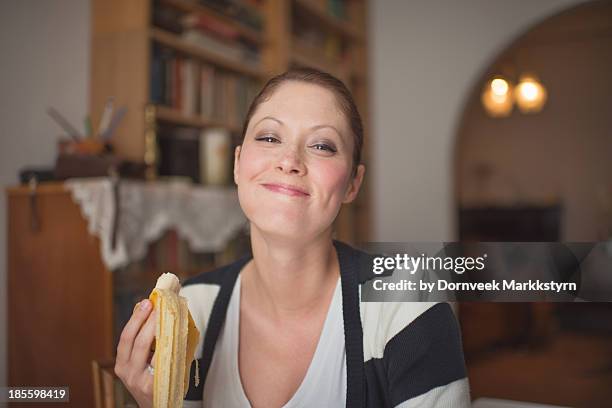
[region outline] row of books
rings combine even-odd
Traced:
[[[230,184],[233,160],[233,152],[235,136],[226,130],[217,128],[208,128],[201,130],[196,128],[173,126],[159,126],[158,136],[159,156],[158,175],[165,176],[189,178],[192,182],[206,185],[225,186]]]
[[[300,11],[296,8],[294,18],[295,23],[292,26],[292,35],[296,43],[317,50],[328,59],[342,60],[346,58],[348,54],[346,42],[338,34],[323,30],[312,23],[312,20],[300,18]]]
[[[181,21],[183,28],[181,38],[187,42],[232,60],[239,63],[244,63],[256,67],[260,65],[260,54],[258,45],[252,42],[252,40],[249,36],[245,36],[232,25],[208,15],[196,14],[191,14],[183,17]]]
[[[199,3],[207,6],[217,11],[222,14],[235,20],[246,26],[258,31],[263,30],[264,24],[264,19],[261,12],[262,4],[263,0],[199,0]]]
[[[153,9],[153,24],[157,27],[180,36],[185,42],[196,46],[238,63],[246,64],[257,68],[260,64],[260,50],[256,40],[249,35],[245,35],[243,30],[239,30],[232,24],[209,15],[196,13],[183,14],[172,8],[164,7],[159,7]]]
[[[150,98],[152,103],[171,107],[186,115],[197,115],[203,118],[222,122],[230,125],[239,126],[246,114],[250,103],[259,91],[259,84],[251,79],[222,70],[208,64],[200,63],[196,60],[176,55],[170,50],[158,47],[154,47],[151,65],[151,71]]]
[[[261,10],[262,5],[260,0],[244,0],[240,1],[234,0],[202,0],[197,2],[241,24],[245,27],[259,32],[263,31],[264,25],[264,20]],[[175,33],[181,33],[183,27],[182,18],[186,16],[184,12],[175,8],[156,1],[157,4],[152,8],[153,13],[152,18],[154,25]],[[190,0],[195,3],[196,1]]]
[[[314,50],[318,50],[324,57],[332,60],[343,61],[348,57],[347,47],[338,35],[324,33],[315,28],[309,27],[296,27],[293,34],[296,43]]]
[[[224,40],[220,40],[214,36],[206,32],[199,29],[190,29],[183,32],[181,38],[186,42],[213,53],[225,59],[256,69],[259,67],[261,62],[259,49],[254,46],[250,46],[240,42],[229,42]]]

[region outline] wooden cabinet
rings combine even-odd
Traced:
[[[7,189],[8,251],[8,346],[9,386],[70,386],[70,403],[60,406],[93,407],[93,391],[91,373],[91,360],[96,359],[110,359],[114,356],[113,333],[112,273],[104,267],[101,259],[98,239],[88,234],[86,221],[81,215],[80,210],[61,183],[40,186],[34,196],[26,186]]]
[[[554,303],[531,302],[527,303],[477,303],[463,302],[460,306],[460,315],[464,349],[467,355],[505,345],[519,345],[543,343],[548,340],[557,323],[554,315],[556,307]],[[500,242],[554,242],[559,240],[560,235],[562,208],[559,204],[548,207],[529,206],[517,207],[493,207],[459,208],[459,235],[461,241]]]
[[[233,192],[216,189],[208,206],[199,193],[200,206],[206,207],[227,225],[235,226],[220,246],[193,251],[189,241],[180,237],[181,228],[173,214],[149,212],[147,217],[132,217],[140,210],[124,201],[116,233],[121,241],[135,243],[139,240],[145,244],[145,253],[127,253],[127,258],[121,262],[107,254],[103,262],[99,234],[112,233],[99,215],[108,213],[102,207],[110,201],[97,194],[92,202],[83,199],[86,181],[78,189],[73,181],[70,190],[61,183],[40,184],[33,192],[27,186],[7,189],[9,238],[8,310],[9,322],[9,384],[16,386],[69,386],[72,407],[93,407],[92,360],[107,362],[113,360],[120,333],[132,314],[135,303],[148,296],[160,274],[171,270],[183,281],[195,275],[234,261],[248,250],[249,242],[241,230],[244,220],[237,207],[225,205],[234,202]],[[186,189],[170,183],[150,182],[124,186],[122,198],[142,194],[143,201],[159,200],[157,208],[166,209],[168,202],[182,200],[191,204],[196,198]],[[172,220],[164,229],[152,235],[131,235],[124,227],[161,218]],[[205,231],[196,227],[198,238],[202,240],[216,238]],[[85,218],[82,214],[83,207],[102,206]],[[225,216],[214,210],[215,200],[217,208],[225,209]],[[80,196],[83,201],[76,205],[73,194]],[[190,214],[190,219],[197,225],[196,215]],[[129,250],[123,245],[115,254]],[[154,195],[145,195],[144,191],[155,191]],[[93,182],[98,186],[105,181]]]

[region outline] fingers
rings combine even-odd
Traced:
[[[145,299],[137,305],[132,316],[122,331],[117,350],[116,365],[122,365],[127,363],[130,359],[135,340],[138,333],[149,315],[152,308],[152,304],[149,300]]]
[[[156,327],[156,313],[150,313],[146,321],[142,327],[135,340],[131,353],[130,362],[135,368],[145,370],[150,354],[151,346],[154,340]]]
[[[151,358],[149,364],[150,365],[154,368],[155,366],[155,352],[153,352],[151,356]]]
[[[144,379],[143,388],[143,393],[148,396],[152,397],[153,391],[154,380],[154,376],[147,372],[146,374],[146,378]]]
[[[122,331],[117,351],[117,357],[115,367],[115,373],[120,379],[141,407],[151,407],[153,403],[153,390],[154,376],[145,369],[146,363],[155,334],[156,313],[152,313],[152,303],[146,299],[136,306],[130,319]]]

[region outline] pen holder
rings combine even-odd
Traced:
[[[104,143],[96,139],[83,139],[78,141],[62,139],[58,143],[58,150],[60,155],[65,154],[95,155],[112,152],[112,147],[110,144]]]
[[[88,177],[104,177],[108,176],[110,168],[118,169],[121,162],[119,158],[109,152],[113,151],[109,146],[96,139],[69,140],[63,139],[58,142],[58,155],[56,161],[54,172],[55,178],[60,179]]]
[[[55,170],[55,177],[58,179],[77,178],[92,177],[105,177],[109,175],[109,170],[112,168],[118,169],[122,161],[118,157],[109,154],[105,155],[66,154],[59,154],[56,161]]]

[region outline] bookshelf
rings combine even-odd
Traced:
[[[148,177],[155,180],[160,174],[160,164],[167,151],[160,147],[160,131],[164,128],[165,146],[172,137],[172,127],[197,129],[220,128],[229,132],[232,147],[239,143],[242,121],[248,104],[267,79],[291,67],[308,66],[329,72],[343,80],[352,91],[363,118],[366,132],[363,160],[368,165],[371,141],[368,129],[367,29],[366,24],[367,0],[246,0],[240,1],[154,0],[94,0],[92,4],[92,49],[90,109],[94,123],[98,121],[108,96],[114,96],[116,105],[128,107],[128,113],[112,142],[117,153],[127,159],[145,163],[149,166]],[[367,180],[356,202],[343,208],[336,224],[337,238],[349,242],[366,241],[370,234],[369,190]],[[203,78],[210,80],[206,86]]]
[[[234,144],[239,143],[244,108],[267,79],[294,66],[310,66],[328,71],[340,77],[351,88],[363,118],[366,135],[363,157],[367,165],[369,158],[368,116],[366,5],[365,0],[264,0],[242,0],[253,15],[211,7],[212,3],[182,0],[92,0],[92,23],[90,108],[93,123],[98,123],[108,97],[112,96],[117,107],[125,106],[129,110],[111,142],[120,157],[149,165],[148,178],[155,180],[167,154],[163,145],[169,140],[193,141],[193,135],[221,128],[230,133]],[[152,246],[145,260],[111,272],[102,261],[99,239],[91,236],[81,211],[62,184],[42,185],[35,195],[25,186],[7,190],[8,229],[9,385],[47,385],[56,383],[71,386],[70,406],[95,406],[90,367],[93,359],[112,360],[121,329],[131,314],[136,298],[146,296],[160,272],[171,270],[183,279],[235,259],[248,245],[248,235],[241,236],[219,253],[190,253],[171,231]],[[191,14],[208,23],[222,23],[222,30],[248,43],[248,62],[235,57],[239,54],[219,43],[214,50],[190,41],[171,25],[158,24],[160,9],[178,16]],[[343,208],[336,224],[337,237],[349,243],[368,240],[370,212],[367,180],[356,202]],[[170,93],[157,79],[166,65],[200,73],[195,93],[187,86],[175,86]],[[202,86],[203,79],[214,77],[218,88]],[[23,325],[32,314],[38,317],[37,324]],[[32,216],[40,220],[39,229],[32,229]],[[227,97],[219,102],[214,91]],[[163,81],[173,84],[168,74]],[[226,96],[236,91],[235,100]],[[167,57],[168,61],[161,63],[158,57]]]

